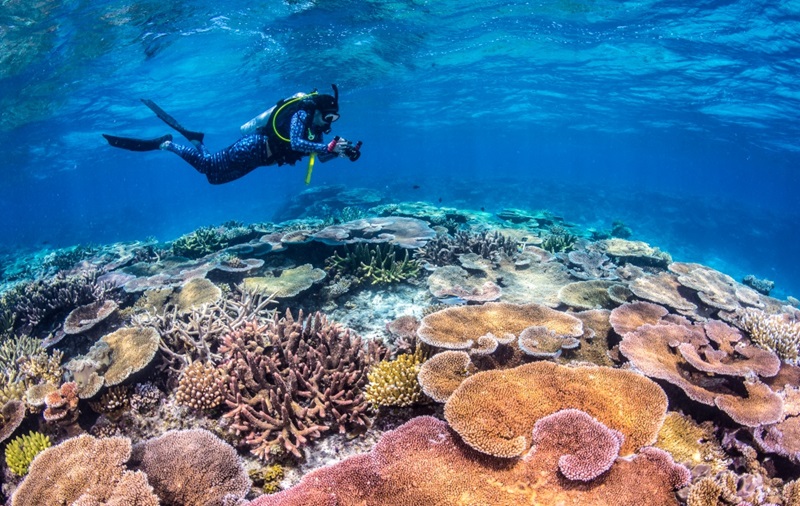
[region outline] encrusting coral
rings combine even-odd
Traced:
[[[22,435],[12,440],[6,445],[5,454],[5,462],[9,469],[15,474],[19,476],[27,475],[30,464],[38,454],[51,446],[51,442],[49,437],[39,432],[29,432],[28,434]]]
[[[422,352],[419,348],[414,354],[402,354],[392,361],[384,360],[373,366],[368,375],[369,382],[366,387],[364,393],[366,400],[376,406],[397,406],[402,407],[414,405],[420,400],[422,393],[417,377],[421,365],[423,361]]]
[[[316,313],[304,318],[301,310],[296,320],[288,309],[282,319],[276,315],[264,334],[247,336],[240,333],[230,333],[224,337],[221,350],[225,357],[222,367],[229,376],[225,393],[226,417],[232,420],[231,427],[253,454],[265,460],[272,455],[288,452],[299,458],[303,447],[329,429],[336,429],[340,432],[366,428],[369,422],[366,400],[361,390],[367,382],[367,370],[386,354],[386,348],[372,340],[364,347],[361,338],[338,324],[329,321],[323,313]]]

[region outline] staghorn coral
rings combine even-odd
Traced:
[[[250,488],[250,481],[240,458],[232,447],[207,430],[199,429],[190,430],[171,430],[156,438],[148,440],[133,447],[130,459],[130,466],[146,475],[161,503],[176,506],[222,506],[226,504],[234,504],[243,498]]]
[[[18,476],[25,476],[28,472],[30,464],[37,455],[51,446],[51,442],[48,436],[38,432],[32,431],[27,434],[19,436],[10,441],[6,446],[5,453],[5,460],[6,464],[11,471]]]
[[[67,440],[42,452],[30,466],[29,473],[11,497],[11,506],[31,506],[73,504],[95,504],[114,500],[116,504],[129,504],[137,506],[156,506],[160,503],[148,485],[145,475],[126,470],[124,464],[130,456],[131,444],[129,439],[120,437],[98,439],[88,435],[82,435]]]
[[[202,227],[175,240],[172,245],[172,251],[175,255],[191,259],[197,259],[205,256],[225,248],[229,243],[222,230],[214,227]]]
[[[673,411],[669,412],[659,432],[655,446],[670,453],[675,461],[685,465],[691,469],[697,466],[707,466],[714,474],[727,468],[730,461],[714,435],[715,427],[710,421],[699,424],[690,417]]]
[[[383,247],[379,244],[373,248],[366,244],[357,244],[352,249],[345,245],[343,251],[343,256],[336,250],[333,255],[325,260],[327,270],[333,272],[337,278],[344,276],[354,278],[360,283],[368,283],[372,285],[383,283],[390,283],[402,281],[414,277],[419,273],[420,265],[417,261],[409,258],[409,250],[405,248],[403,259],[396,259],[397,252],[394,245],[388,244]]]
[[[360,337],[335,323],[329,322],[324,314],[316,313],[304,318],[301,310],[296,320],[288,309],[282,319],[275,316],[265,334],[251,337],[234,333],[224,336],[221,350],[226,359],[222,366],[229,377],[225,394],[225,404],[228,410],[224,416],[232,421],[231,428],[252,453],[265,460],[275,453],[288,452],[299,458],[303,447],[329,429],[347,430],[363,428],[368,424],[367,403],[361,390],[366,383],[369,366],[381,359],[387,352],[383,346],[372,341],[365,347]]]
[[[430,239],[426,245],[415,253],[415,258],[421,262],[441,266],[457,264],[460,255],[473,253],[494,263],[499,263],[503,258],[515,259],[518,254],[516,241],[498,232],[482,232],[474,233],[466,231],[457,231],[452,235],[440,234]]]
[[[601,478],[578,485],[565,480],[558,470],[558,461],[562,454],[558,445],[544,446],[537,449],[537,458],[504,460],[477,453],[458,439],[443,421],[423,415],[413,419],[395,430],[385,433],[369,453],[355,456],[308,473],[297,486],[272,495],[265,495],[251,502],[249,506],[290,506],[425,505],[472,505],[517,506],[524,504],[578,504],[590,506],[678,506],[673,489],[686,483],[688,477],[685,468],[675,465],[666,453],[649,447],[631,459],[618,459]]]
[[[759,309],[749,308],[742,310],[739,314],[739,321],[742,327],[747,331],[754,343],[760,347],[777,353],[781,359],[790,363],[797,363],[800,355],[800,321],[795,320],[790,314],[769,314]]]
[[[365,399],[374,406],[397,406],[404,407],[413,405],[419,402],[422,392],[417,377],[420,367],[423,361],[422,352],[419,348],[414,354],[402,354],[392,361],[384,360],[373,366],[368,374],[369,382],[364,391]]]
[[[274,302],[272,298],[260,293],[244,290],[240,290],[215,303],[202,306],[184,314],[179,314],[176,308],[157,313],[147,312],[136,315],[132,318],[133,323],[141,327],[150,326],[156,329],[161,337],[159,347],[162,359],[161,369],[167,369],[173,378],[179,377],[183,368],[195,361],[211,361],[218,363],[223,359],[217,348],[224,334],[241,329],[250,322],[256,325],[263,325],[272,319],[274,312],[266,307]]]
[[[566,253],[573,250],[578,239],[578,237],[568,232],[567,228],[557,225],[550,227],[550,232],[543,239],[541,246],[541,248],[551,253]]]
[[[175,394],[176,402],[197,411],[210,410],[215,408],[223,402],[223,392],[226,378],[223,371],[216,368],[212,363],[194,362],[185,368],[179,381],[179,385]]]
[[[667,399],[662,389],[653,381],[635,372],[596,366],[570,368],[549,362],[535,362],[511,369],[483,371],[465,379],[447,400],[444,412],[445,418],[466,443],[481,452],[500,457],[513,457],[521,455],[530,447],[529,432],[537,420],[562,409],[571,408],[579,409],[594,417],[609,428],[619,431],[626,437],[620,453],[627,455],[654,441],[666,415]]]

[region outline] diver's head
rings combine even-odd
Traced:
[[[335,95],[322,94],[314,95],[312,98],[315,107],[320,114],[322,119],[327,125],[329,128],[331,123],[339,119],[338,91],[338,87],[334,84],[331,85]]]

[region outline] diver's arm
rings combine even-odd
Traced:
[[[305,138],[304,133],[308,116],[307,112],[303,110],[298,110],[293,116],[291,120],[290,131],[290,142],[292,150],[305,153],[310,153],[315,152],[319,154],[327,153],[327,144],[320,142],[311,142]]]

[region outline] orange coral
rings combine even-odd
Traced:
[[[422,364],[417,377],[423,392],[437,402],[444,402],[469,374],[470,359],[469,354],[463,351],[448,350],[434,356]]]
[[[536,421],[557,411],[568,408],[580,409],[591,415],[609,428],[620,431],[625,437],[621,452],[628,455],[641,447],[655,441],[666,414],[667,398],[662,389],[651,380],[634,372],[604,367],[567,367],[548,362],[535,362],[512,369],[480,372],[466,379],[446,402],[444,414],[453,429],[472,447],[490,455],[508,457],[520,456],[530,445],[530,432]]]
[[[469,349],[480,337],[490,334],[494,336],[519,335],[525,328],[533,326],[543,326],[561,336],[580,337],[583,333],[583,325],[580,320],[566,313],[560,312],[539,304],[486,303],[482,305],[453,307],[425,316],[418,331],[419,339],[432,346],[450,349]]]

